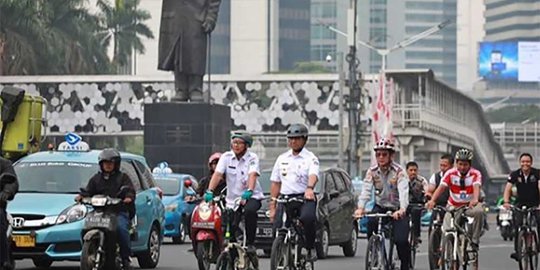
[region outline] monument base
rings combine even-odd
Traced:
[[[144,111],[144,154],[150,166],[154,168],[159,162],[166,161],[174,172],[190,174],[199,179],[209,173],[208,166],[208,157],[215,152],[224,152],[230,149],[231,112],[228,106],[204,103],[193,103],[172,102],[168,103],[161,103],[145,104]]]

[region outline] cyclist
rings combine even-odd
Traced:
[[[426,199],[430,200],[434,191],[437,189],[441,182],[441,180],[446,172],[453,167],[454,163],[454,158],[449,154],[445,154],[441,156],[439,164],[440,171],[433,174],[430,178],[428,182],[428,188],[426,194]],[[449,196],[449,192],[447,189],[439,198],[436,203],[437,205],[442,206],[446,206],[448,201]]]
[[[508,209],[511,207],[511,199],[510,201],[513,185],[517,188],[516,206],[521,208],[522,206],[531,207],[537,207],[540,203],[540,171],[532,166],[533,159],[531,154],[527,153],[522,153],[519,158],[520,165],[520,169],[514,171],[510,173],[504,192],[503,198],[504,202],[503,206]],[[522,223],[523,219],[523,214],[515,210],[513,214],[514,220],[515,228],[514,246],[515,250],[510,257],[518,261],[517,250],[517,244],[518,238],[517,236],[518,230]],[[539,217],[538,212],[536,212],[537,220]],[[540,231],[540,225],[537,229]]]
[[[288,144],[291,149],[278,157],[273,168],[271,176],[271,196],[273,199],[269,205],[270,215],[270,219],[274,222],[273,227],[278,228],[282,226],[282,211],[284,211],[283,205],[280,205],[277,210],[277,219],[273,220],[276,215],[276,199],[279,195],[298,196],[303,196],[305,200],[299,211],[299,218],[304,228],[306,242],[304,247],[308,252],[307,260],[312,261],[318,259],[314,247],[316,235],[316,198],[314,192],[314,188],[318,180],[319,170],[319,160],[313,153],[305,148],[308,138],[308,130],[306,126],[302,124],[292,124],[287,131]]]
[[[411,161],[406,164],[406,168],[409,182],[409,203],[414,204],[425,204],[425,192],[427,189],[428,183],[426,179],[422,176],[418,174],[418,165],[415,161]],[[411,218],[412,224],[412,231],[416,236],[417,242],[413,244],[421,243],[421,216],[423,208],[409,206],[408,212]]]
[[[243,208],[244,212],[247,251],[254,254],[256,250],[254,243],[256,235],[257,223],[258,218],[257,213],[261,206],[261,201],[264,197],[258,178],[260,174],[259,169],[259,159],[256,154],[248,150],[252,145],[253,140],[251,134],[241,131],[237,131],[231,137],[231,151],[227,151],[220,157],[207,189],[204,196],[205,201],[209,202],[213,199],[215,190],[221,180],[225,175],[227,190],[226,202],[228,208],[233,208],[235,199],[241,196],[246,202]],[[237,223],[232,230],[235,233]]]
[[[465,211],[465,216],[474,217],[472,239],[471,246],[473,250],[478,251],[480,237],[483,231],[484,225],[484,209],[479,201],[480,197],[482,181],[482,174],[471,166],[473,155],[472,151],[465,149],[461,149],[456,152],[455,158],[456,162],[456,166],[446,172],[441,181],[441,183],[434,193],[431,199],[426,205],[428,209],[433,209],[440,196],[444,193],[446,189],[449,189],[450,195],[448,202],[448,210],[467,205],[471,207]],[[448,228],[452,217],[450,213],[446,213],[443,222],[443,230]]]
[[[393,157],[395,153],[393,142],[385,138],[381,138],[374,148],[377,164],[367,170],[358,204],[358,208],[355,212],[355,217],[359,218],[363,216],[365,212],[365,205],[370,199],[372,193],[372,189],[375,189],[375,205],[372,211],[374,213],[385,213],[388,211],[395,211],[393,214],[393,235],[401,264],[401,270],[409,269],[410,263],[410,247],[408,241],[409,229],[409,220],[405,213],[409,203],[409,186],[407,176],[401,166],[393,161]],[[369,218],[368,223],[368,240],[376,229],[378,224],[376,218]]]

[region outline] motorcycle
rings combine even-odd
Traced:
[[[10,213],[5,211],[7,222],[6,235],[5,242],[0,244],[3,244],[5,249],[6,249],[7,259],[1,260],[3,265],[0,265],[0,270],[10,270],[15,269],[15,260],[13,256],[11,248],[14,244],[13,235],[13,218]],[[16,180],[15,176],[8,174],[2,174],[0,177],[0,190],[3,190],[5,185],[11,184]]]
[[[127,191],[128,187],[122,187],[116,198],[112,198],[108,196],[100,195],[95,195],[91,197],[86,197],[82,198],[81,203],[94,209],[87,214],[82,232],[83,244],[81,258],[81,270],[118,269],[122,269],[123,266],[116,234],[117,228],[117,209],[123,202],[122,196]],[[81,193],[84,197],[85,190],[81,188]]]
[[[512,241],[513,239],[513,222],[512,211],[501,206],[500,205],[499,210],[498,218],[499,230],[501,235],[504,241],[508,240]]]
[[[224,239],[224,231],[222,225],[222,211],[224,209],[224,196],[223,195],[216,197],[212,202],[208,202],[203,201],[198,205],[194,209],[191,220],[191,236],[193,248],[198,264],[199,270],[209,270],[212,264],[216,263],[217,258],[223,249]]]

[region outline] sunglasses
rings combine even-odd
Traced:
[[[385,152],[381,152],[379,153],[375,153],[375,156],[378,157],[384,157],[389,156],[389,153]]]

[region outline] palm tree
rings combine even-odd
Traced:
[[[102,44],[109,46],[112,40],[113,50],[113,63],[118,67],[125,66],[133,52],[144,53],[145,49],[140,38],[144,37],[153,39],[154,35],[147,25],[143,22],[151,18],[150,14],[147,11],[138,9],[140,0],[115,0],[115,6],[111,6],[107,0],[98,0],[97,4],[101,12],[101,30],[99,35],[102,39]]]
[[[37,53],[35,45],[43,41],[44,35],[41,22],[39,19],[39,9],[40,1],[36,0],[1,0],[0,3],[0,38],[0,75],[31,74],[36,73],[38,64]]]

